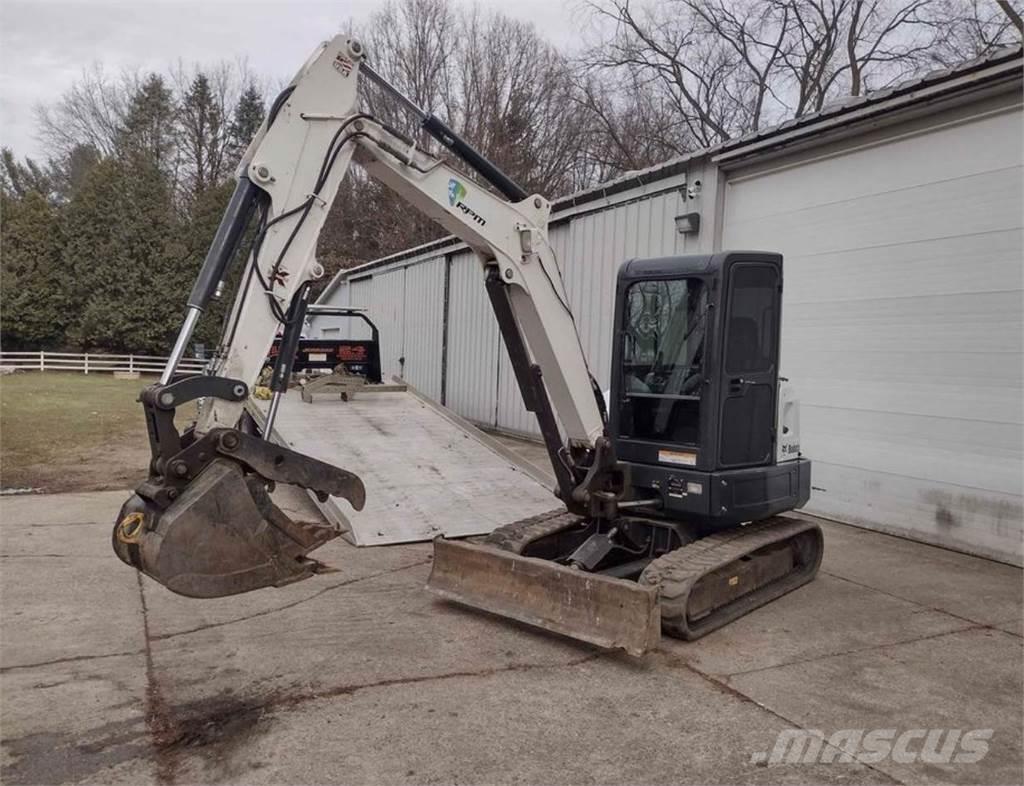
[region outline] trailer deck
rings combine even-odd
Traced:
[[[344,501],[333,498],[317,505],[329,522],[342,528],[344,538],[359,546],[430,540],[439,535],[459,537],[489,533],[498,526],[556,508],[560,504],[545,483],[549,482],[547,473],[463,419],[409,388],[403,391],[392,388],[376,392],[368,385],[354,399],[344,402],[337,397],[319,396],[310,404],[302,401],[299,389],[289,391],[282,400],[274,427],[274,441],[360,475],[368,492],[365,509],[355,513]]]

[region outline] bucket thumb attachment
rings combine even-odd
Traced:
[[[143,484],[122,508],[113,531],[113,548],[118,557],[178,594],[200,598],[222,597],[272,586],[283,586],[329,569],[306,555],[341,533],[337,528],[323,523],[293,521],[271,501],[268,490],[276,481],[297,485],[314,492],[322,501],[330,495],[347,499],[357,511],[365,504],[365,490],[358,476],[312,458],[233,429],[216,429],[188,445],[162,466],[163,472]]]

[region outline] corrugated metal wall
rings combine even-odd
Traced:
[[[404,317],[403,330],[404,378],[429,398],[439,401],[441,397],[445,261],[444,256],[433,258],[421,263],[404,268]]]
[[[399,375],[431,397],[440,400],[443,386],[445,403],[460,415],[478,423],[516,433],[539,435],[534,415],[526,411],[486,295],[481,265],[471,251],[457,248],[445,257],[428,251],[379,268],[332,290],[328,303],[367,309],[380,330],[383,375]],[[561,269],[571,306],[594,375],[604,388],[609,384],[612,319],[615,279],[619,265],[630,257],[667,255],[684,252],[684,237],[675,231],[674,217],[687,209],[679,188],[686,180],[682,174],[655,185],[624,192],[603,206],[574,216],[554,216],[548,235]],[[348,335],[357,339],[369,336],[362,324],[353,320]],[[315,325],[324,337],[334,323],[323,317]],[[448,271],[447,337],[445,333],[445,267]]]
[[[610,384],[611,347],[615,282],[618,269],[622,262],[633,257],[652,257],[682,253],[684,249],[684,237],[676,232],[674,217],[684,211],[684,200],[677,189],[586,214],[553,224],[549,231],[549,239],[558,260],[583,347],[595,377],[604,389]],[[539,435],[535,417],[525,410],[507,355],[502,345],[498,370],[498,399],[495,427],[508,431]]]
[[[446,387],[445,404],[462,416],[479,423],[491,425],[495,423],[499,337],[497,327],[484,287],[482,266],[472,252],[464,251],[451,255],[448,312]]]
[[[352,337],[353,320],[345,317],[315,316],[308,320],[309,329],[307,337],[312,338],[341,339],[347,339]],[[350,307],[349,297],[350,285],[346,282],[341,282],[332,294],[330,305],[337,307]]]
[[[682,253],[684,237],[676,232],[674,218],[684,211],[684,201],[677,190],[649,198],[632,202],[610,210],[587,214],[559,226],[551,233],[551,242],[561,263],[568,297],[592,372],[603,388],[609,386],[615,283],[618,269],[623,262],[634,257],[655,257]]]
[[[351,281],[348,288],[349,302],[345,304],[335,303],[333,296],[330,302],[331,305],[346,305],[350,307],[370,310],[372,306],[371,293],[371,278],[368,277]],[[369,339],[371,335],[369,327],[361,320],[348,320],[350,324],[350,332],[348,337],[354,339]]]
[[[382,374],[386,380],[393,376],[401,376],[426,395],[437,400],[441,399],[444,302],[445,257],[436,255],[376,272],[372,275],[337,284],[324,305],[364,309],[379,329]],[[371,336],[369,327],[362,320],[323,316],[312,318],[311,331],[312,337],[365,339]]]
[[[402,376],[404,359],[405,299],[405,268],[400,268],[372,276],[370,280],[370,313],[380,332],[380,346],[382,374],[385,380],[393,376]]]

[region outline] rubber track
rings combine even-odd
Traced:
[[[663,632],[674,637],[694,640],[811,580],[817,572],[822,553],[820,528],[811,521],[790,518],[774,517],[749,526],[715,534],[699,539],[654,560],[644,569],[638,583],[659,587]],[[687,606],[691,589],[699,578],[760,548],[807,531],[818,531],[817,551],[810,563],[801,570],[721,607],[696,625],[691,625],[687,617]]]
[[[544,537],[575,526],[584,520],[582,517],[569,513],[563,508],[544,513],[499,527],[484,539],[484,543],[519,555],[531,543]]]

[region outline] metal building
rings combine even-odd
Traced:
[[[1018,47],[839,105],[554,201],[550,231],[585,348],[598,381],[608,387],[615,274],[625,259],[743,247],[776,250],[786,255],[782,374],[794,382],[801,398],[803,449],[814,462],[812,513],[1017,564],[1022,564],[1022,328],[1022,56]],[[450,237],[345,271],[331,282],[320,302],[367,308],[381,329],[383,372],[400,376],[472,421],[500,430],[536,435],[534,419],[524,409],[485,294],[480,265],[465,246]],[[319,317],[313,335],[344,335],[356,328]]]

